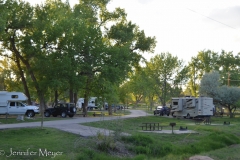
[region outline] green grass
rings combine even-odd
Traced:
[[[25,115],[24,120],[25,121],[18,121],[16,118],[18,117],[14,115],[9,115],[6,119],[6,116],[5,115],[1,115],[0,118],[0,124],[10,124],[17,123],[34,122],[38,122],[42,120],[42,119],[41,115],[36,115],[32,118],[27,118]],[[61,116],[55,117],[49,116],[51,117],[44,117],[44,121],[50,121],[59,120],[63,120],[72,119],[68,117],[64,118],[59,117]],[[129,115],[130,113],[130,111],[128,110],[119,110],[112,114],[114,115],[111,116],[120,116]],[[97,115],[98,114],[102,112],[106,117],[109,116],[107,111],[103,111],[95,110],[93,111],[88,111],[88,117],[93,117],[93,116],[94,111]],[[79,115],[77,114],[81,112],[78,111],[76,115],[73,117],[78,117]]]
[[[101,159],[106,160],[110,160],[114,159],[118,160],[122,159],[122,158],[107,154],[108,153],[99,151],[96,144],[100,140],[95,137],[84,138],[77,135],[61,131],[54,129],[47,128],[43,129],[37,128],[25,128],[21,129],[16,129],[0,130],[0,142],[1,140],[0,149],[0,160],[14,160],[18,159],[39,160],[51,159],[58,160],[99,160]],[[133,159],[125,157],[124,160],[128,160]]]
[[[100,114],[101,113],[105,115],[103,116],[109,116],[108,111],[106,110],[92,110],[94,111],[89,111],[88,110],[87,115],[91,117],[93,116],[93,113]],[[112,116],[120,116],[129,115],[131,112],[128,110],[116,110],[116,112],[113,111],[112,114]],[[76,114],[81,113],[81,111],[79,112]]]
[[[168,118],[157,116],[150,116],[148,117],[144,117],[125,119],[124,120],[120,118],[119,120],[109,122],[107,121],[88,123],[84,124],[86,125],[109,129],[114,130],[119,130],[119,127],[123,133],[124,132],[130,133],[134,136],[124,138],[123,141],[128,144],[132,144],[129,150],[136,154],[140,154],[152,159],[159,157],[162,159],[186,159],[191,156],[199,154],[202,155],[207,155],[209,151],[214,151],[223,149],[228,148],[229,150],[229,146],[236,145],[240,144],[239,129],[240,125],[240,118],[235,118],[231,119],[227,117],[219,118],[212,118],[212,125],[204,125],[203,123],[199,125],[195,125],[193,120],[180,119]],[[163,134],[147,132],[146,133],[140,132],[141,128],[139,126],[144,122],[158,122],[165,126],[169,126],[163,129],[171,129],[168,123],[175,122],[177,125],[173,128],[177,129],[181,126],[185,127],[187,126],[189,130],[195,130],[200,134],[183,134],[179,135],[175,134]],[[222,159],[227,159],[232,157],[236,158],[237,156],[240,160],[240,157],[237,152],[234,154],[228,154],[228,152],[222,153],[221,154],[223,158],[219,157],[217,152],[209,152],[215,157]],[[223,125],[224,121],[232,123],[230,125]],[[235,148],[231,149],[235,151]]]
[[[20,121],[16,119],[17,117],[18,116],[11,115],[10,117],[9,115],[7,119],[6,116],[0,116],[0,124],[9,124],[18,123],[33,122],[37,122],[41,121],[42,117],[39,115],[34,116],[36,117],[31,118],[27,118],[25,115],[24,120],[25,121]],[[44,117],[44,121],[50,121],[57,120],[61,120],[64,118],[56,117]]]
[[[34,159],[38,160],[47,159],[53,159],[51,155],[43,155],[45,150],[56,153],[58,152],[62,155],[56,155],[54,159],[61,160],[61,159],[86,160],[110,160],[115,159],[132,160],[155,160],[159,159],[168,160],[184,160],[194,155],[205,155],[217,160],[223,160],[227,159],[231,160],[240,159],[240,156],[238,152],[240,148],[240,132],[239,134],[240,121],[239,117],[234,118],[224,117],[212,118],[212,125],[203,125],[205,124],[195,125],[193,120],[169,118],[158,116],[146,116],[144,117],[123,119],[120,117],[116,120],[85,123],[84,125],[114,130],[116,132],[111,136],[106,136],[102,134],[98,134],[98,136],[85,138],[80,136],[48,128],[41,129],[37,128],[11,129],[7,130],[0,130],[0,150],[5,150],[5,156],[0,156],[0,159]],[[180,126],[186,127],[190,130],[198,131],[198,134],[164,134],[148,132],[140,132],[141,130],[140,125],[144,122],[158,122],[167,127],[163,128],[171,130],[169,123],[174,122],[176,123],[175,129],[179,129]],[[10,155],[10,151],[11,147],[13,151],[20,152],[28,151],[37,152],[37,155],[33,156],[21,155],[6,157],[6,155]],[[117,134],[121,132],[131,133],[132,136],[123,137]],[[230,125],[223,125],[224,121],[232,123]]]

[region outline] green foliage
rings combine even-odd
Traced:
[[[181,92],[181,88],[178,86],[182,85],[180,84],[186,80],[186,68],[183,64],[182,60],[179,60],[178,57],[173,56],[171,53],[162,53],[158,55],[157,55],[151,59],[150,58],[150,62],[147,62],[146,71],[146,75],[150,80],[148,81],[152,84],[148,84],[147,86],[151,92],[148,92],[148,96],[153,97],[153,95],[157,96],[159,101],[162,105],[166,105],[166,102],[170,100],[172,96],[178,96]]]
[[[220,76],[220,84],[230,85],[235,86],[239,86],[239,81],[236,80],[238,80],[240,75],[238,74],[239,72],[239,52],[237,55],[233,55],[233,53],[222,50],[221,53],[217,53],[210,50],[204,50],[199,52],[197,56],[193,57],[192,58],[188,65],[189,69],[188,75],[190,76],[190,79],[188,83],[188,87],[191,91],[192,96],[198,96],[199,86],[201,80],[206,73],[209,73],[215,70],[219,72]]]
[[[120,134],[110,134],[109,136],[100,133],[95,137],[79,137],[79,136],[53,129],[45,128],[47,129],[30,128],[3,130],[0,132],[1,150],[9,151],[12,145],[15,149],[22,150],[26,150],[26,148],[31,148],[31,150],[37,150],[40,148],[51,148],[52,151],[63,151],[65,154],[54,159],[79,159],[83,160],[94,159],[99,160],[104,159],[121,159],[126,160],[135,159],[143,160],[147,159],[151,160],[160,159],[166,160],[171,159],[187,159],[191,156],[196,155],[211,155],[210,158],[217,157],[220,155],[225,158],[217,158],[220,159],[227,159],[230,157],[237,157],[238,151],[240,142],[238,127],[239,129],[239,116],[232,120],[228,117],[217,118],[213,117],[212,120],[215,125],[199,125],[195,126],[189,124],[194,122],[190,120],[181,119],[167,118],[156,116],[147,116],[138,118],[111,120],[112,121],[93,122],[87,124],[100,128],[108,127],[117,132],[126,132],[131,133],[131,136],[120,136]],[[150,121],[158,121],[165,126],[171,122],[176,122],[177,126],[176,127],[188,125],[188,129],[197,131],[200,134],[167,134],[146,132],[148,133],[139,132],[139,124]],[[231,121],[231,126],[222,125],[223,121]],[[20,157],[13,157],[12,159],[21,158],[23,159],[27,157],[22,156]],[[29,158],[40,159],[42,158],[37,156]],[[171,128],[164,127],[168,130]]]
[[[135,152],[137,154],[144,154],[150,156],[164,156],[172,152],[172,150],[173,146],[169,143],[163,143],[156,141],[151,137],[147,135],[139,134],[131,136],[123,137],[122,136],[122,140],[127,143],[131,143],[134,144],[135,147],[132,147],[131,150]]]
[[[122,137],[122,140],[127,142],[132,143],[138,146],[142,146],[145,147],[149,144],[152,144],[154,141],[152,138],[146,135],[143,135],[139,134],[137,135]]]
[[[130,132],[133,136],[125,136],[121,138],[124,143],[128,145],[128,150],[137,154],[145,155],[148,159],[155,159],[157,157],[161,157],[161,159],[186,159],[193,155],[205,153],[209,151],[215,150],[227,147],[235,144],[239,144],[240,142],[237,129],[239,126],[239,118],[231,120],[232,126],[221,126],[223,123],[223,121],[230,121],[229,117],[217,118],[212,117],[212,123],[215,123],[219,125],[208,125],[192,126],[188,123],[195,123],[189,120],[181,119],[166,118],[157,116],[149,116],[147,117],[142,117],[131,119],[126,119],[121,121],[122,125],[121,126],[123,132]],[[188,125],[188,130],[195,130],[201,134],[169,134],[152,133],[150,132],[144,133],[134,132],[140,130],[139,125],[144,122],[154,122],[161,122],[162,125],[167,126],[171,122],[177,123],[175,129],[181,126]],[[110,125],[117,123],[113,121],[99,123],[95,126],[102,127],[108,126],[108,129],[112,129],[116,128],[116,125]],[[171,127],[165,127],[166,130],[171,129]],[[90,124],[97,124],[95,122]]]
[[[32,6],[27,2],[14,0],[8,0],[0,2],[0,7],[5,9],[1,12],[0,19],[1,39],[2,44],[0,49],[13,52],[6,56],[14,61],[11,65],[16,68],[13,73],[14,76],[27,79],[24,85],[25,92],[29,92],[26,89],[31,88],[31,94],[37,95],[41,104],[45,103],[44,97],[52,97],[53,93],[58,93],[54,98],[56,102],[60,95],[67,91],[79,92],[86,97],[94,96],[103,97],[107,97],[109,101],[118,101],[117,94],[109,94],[109,92],[115,93],[114,88],[118,87],[126,78],[130,69],[139,62],[141,57],[139,53],[152,50],[155,46],[155,38],[147,37],[143,31],[139,30],[139,27],[126,19],[127,15],[123,9],[117,8],[113,12],[109,12],[106,6],[111,1],[107,0],[81,1],[72,8],[69,4],[61,1],[49,0],[40,5]],[[1,32],[3,27],[6,32]],[[15,63],[17,58],[19,63]],[[9,83],[13,89],[12,83]],[[23,71],[21,75],[19,71]],[[108,94],[108,97],[103,94]]]
[[[201,81],[200,90],[200,94],[203,95],[212,97],[215,101],[216,102],[224,106],[228,109],[229,112],[231,117],[233,117],[232,112],[236,109],[236,105],[240,98],[240,89],[237,87],[231,86],[227,86],[225,85],[221,86],[219,82],[220,80],[220,76],[219,72],[213,71],[215,72],[207,73],[203,76],[203,77]]]
[[[114,151],[116,148],[116,142],[114,140],[113,136],[104,135],[104,134],[99,132],[97,135],[96,140],[97,149],[101,151],[107,152],[112,151]]]

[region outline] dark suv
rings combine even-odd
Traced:
[[[76,107],[74,103],[58,103],[58,104],[53,107],[54,108],[49,108],[44,111],[45,118],[46,117],[50,117],[52,115],[54,117],[58,117],[56,116],[61,115],[62,118],[65,118],[66,116],[73,117],[76,113]]]
[[[166,115],[169,116],[170,114],[170,108],[169,108],[165,106],[160,110],[160,116]]]
[[[159,108],[158,106],[156,110],[154,110],[154,115],[160,114],[158,115],[162,116],[165,115],[169,116],[170,114],[170,108],[169,108],[165,106],[161,107],[159,105]]]

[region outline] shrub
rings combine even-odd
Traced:
[[[129,143],[134,143],[132,144],[139,146],[137,145],[142,146],[146,146],[153,143],[154,142],[153,138],[146,135],[137,134],[137,135],[130,136],[124,137],[122,137],[122,140]]]

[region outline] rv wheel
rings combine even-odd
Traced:
[[[188,113],[186,118],[189,119],[191,118],[189,113]]]

